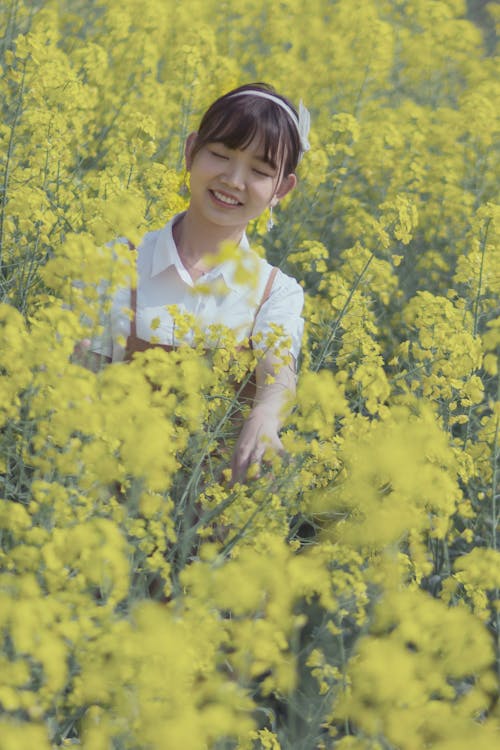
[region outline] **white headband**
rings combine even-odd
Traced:
[[[249,89],[232,94],[229,98],[245,95],[255,96],[267,99],[273,102],[282,108],[288,115],[297,129],[301,145],[301,156],[311,148],[308,140],[308,136],[310,128],[310,113],[300,100],[298,118],[290,107],[280,98],[272,94],[259,90]]]

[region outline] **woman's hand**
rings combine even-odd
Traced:
[[[285,452],[278,433],[291,406],[295,392],[295,361],[286,364],[269,352],[256,366],[256,394],[252,410],[244,424],[235,446],[231,462],[232,483],[245,481],[249,468],[256,464],[256,472],[253,476],[259,476],[259,469],[267,450],[281,455]]]
[[[270,450],[275,453],[284,455],[284,448],[278,435],[280,423],[274,415],[267,413],[265,407],[261,406],[253,409],[248,418],[245,422],[235,446],[231,461],[232,483],[245,481],[249,469],[255,464],[256,470],[252,477],[259,477],[260,467],[266,451]]]

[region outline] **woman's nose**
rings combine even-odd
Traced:
[[[245,170],[244,165],[235,160],[229,160],[226,165],[222,178],[228,186],[231,186],[239,189],[243,189],[245,184]]]

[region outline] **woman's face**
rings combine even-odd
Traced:
[[[280,178],[280,165],[275,169],[265,160],[262,147],[258,141],[254,140],[245,149],[231,149],[222,143],[216,142],[205,144],[191,157],[197,134],[191,134],[186,145],[186,165],[191,174],[191,196],[190,209],[199,212],[200,216],[212,223],[229,228],[244,230],[249,221],[259,216],[268,207],[275,204],[295,186],[297,178],[293,174]]]

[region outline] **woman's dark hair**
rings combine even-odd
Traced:
[[[282,100],[297,117],[296,109],[288,99],[277,93],[273,87],[268,84],[260,82],[241,86],[227,93],[218,99],[211,105],[202,118],[192,153],[193,158],[206,143],[219,142],[232,149],[243,149],[249,145],[256,136],[262,139],[265,159],[274,169],[281,165],[281,175],[287,175],[295,171],[300,157],[301,149],[299,134],[291,118],[281,106],[269,99],[258,96],[253,97],[249,95],[237,96],[240,92],[251,90],[261,91],[272,95]]]

